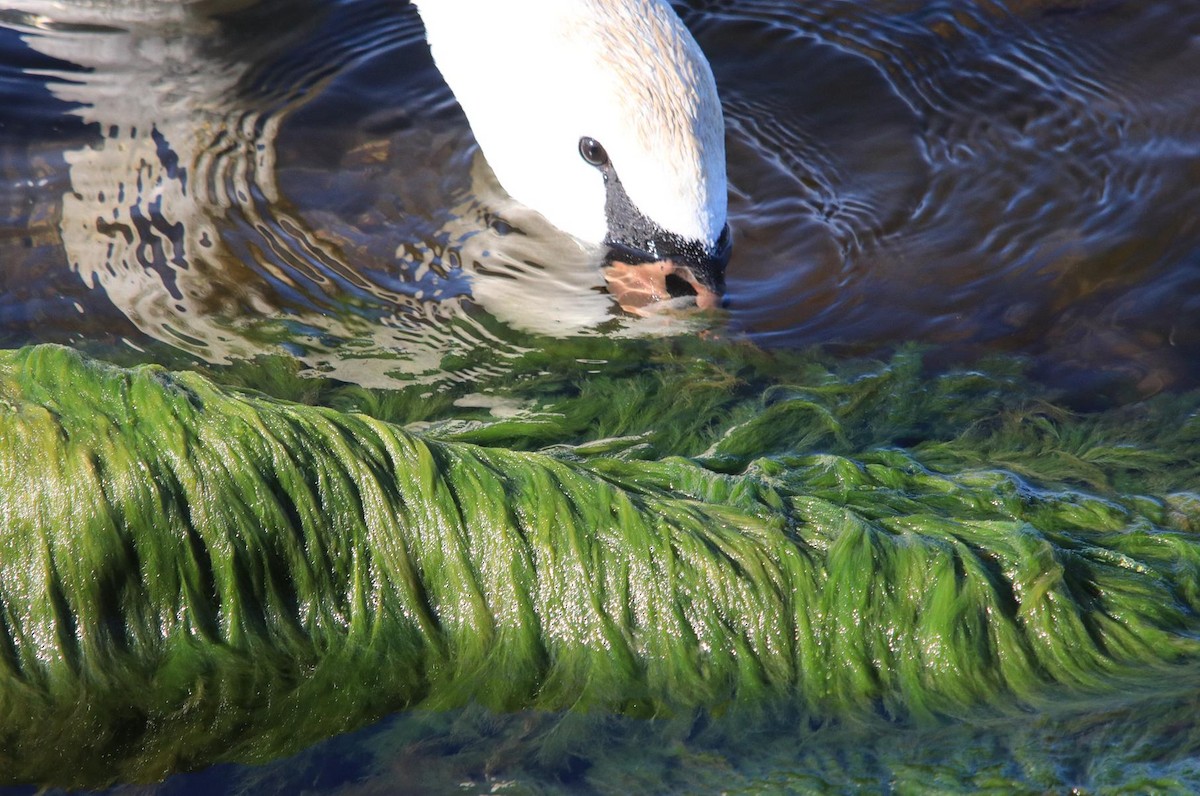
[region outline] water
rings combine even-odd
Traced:
[[[3,13],[2,190],[0,341],[9,346],[43,340],[137,346],[155,339],[214,363],[284,348],[314,368],[365,384],[471,377],[443,367],[446,355],[486,350],[494,368],[522,346],[520,334],[675,333],[713,321],[666,313],[650,320],[629,318],[605,292],[595,259],[504,198],[473,149],[469,129],[429,59],[414,12],[383,2],[258,5],[227,27],[175,12],[54,12],[30,0]],[[728,269],[729,308],[720,328],[772,347],[831,343],[861,352],[912,339],[936,344],[952,359],[998,350],[1033,356],[1048,377],[1097,385],[1124,378],[1144,392],[1197,383],[1200,231],[1195,220],[1200,93],[1200,13],[1189,3],[1049,2],[1009,3],[784,3],[695,3],[683,13],[711,57],[728,113],[735,255]]]
[[[429,59],[415,12],[390,0],[267,2],[238,10],[228,25],[157,3],[79,4],[70,13],[41,0],[16,0],[0,10],[0,346],[47,341],[218,365],[284,351],[314,371],[370,386],[468,381],[503,370],[507,360],[561,335],[744,334],[758,345],[872,353],[910,340],[930,344],[934,361],[969,362],[994,351],[1026,355],[1043,378],[1076,391],[1142,395],[1200,385],[1200,9],[1188,0],[951,2],[695,1],[680,9],[713,63],[727,113],[734,255],[727,272],[728,308],[718,318],[677,307],[643,318],[624,313],[605,290],[596,251],[580,248],[504,197],[473,147],[469,128]],[[357,777],[353,743],[310,755],[314,783],[330,788]]]

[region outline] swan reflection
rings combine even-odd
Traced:
[[[411,8],[329,8],[319,3],[109,3],[65,8],[57,3],[19,0],[5,18],[34,51],[77,67],[41,70],[53,94],[100,133],[86,145],[65,153],[71,189],[62,197],[61,238],[70,266],[87,285],[100,290],[145,334],[216,364],[287,350],[315,371],[368,386],[475,377],[526,351],[526,334],[563,336],[594,333],[639,334],[684,328],[692,322],[659,312],[640,319],[624,313],[605,289],[601,248],[580,244],[506,196],[475,149],[469,131],[428,57],[420,22]],[[331,167],[314,170],[303,162],[280,163],[279,142],[293,116],[346,71],[383,49],[405,75],[400,107],[356,145],[342,143]],[[396,191],[382,212],[346,212],[356,194],[381,191],[370,179]],[[471,372],[444,373],[446,356],[482,351]],[[319,62],[298,63],[294,53],[315,51]],[[327,183],[344,173],[348,179],[329,193]]]

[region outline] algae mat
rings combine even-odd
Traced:
[[[696,340],[684,351],[656,342],[657,368],[614,380],[611,373],[564,388],[535,360],[505,388],[532,408],[508,421],[427,424],[417,433],[380,417],[417,419],[427,395],[388,400],[353,388],[306,396],[341,408],[296,403],[219,385],[196,373],[108,366],[55,346],[0,353],[0,771],[4,782],[91,786],[148,779],[218,761],[265,761],[403,708],[571,711],[594,716],[782,715],[802,724],[872,720],[905,723],[1055,709],[1079,701],[1177,683],[1190,701],[1197,668],[1200,591],[1200,420],[1194,395],[1079,416],[1059,409],[1013,373],[924,376],[912,356],[847,373],[814,362],[759,356]]]

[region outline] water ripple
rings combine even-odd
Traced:
[[[59,243],[78,281],[58,275],[50,237],[27,251],[5,248],[5,261],[56,294],[58,320],[38,328],[46,304],[9,299],[0,331],[6,340],[55,339],[56,324],[81,336],[128,335],[113,310],[146,334],[218,362],[286,347],[317,368],[374,383],[405,377],[436,379],[449,353],[499,366],[530,344],[525,335],[680,333],[695,327],[675,317],[632,319],[607,294],[595,251],[583,251],[506,198],[475,151],[465,120],[433,67],[414,10],[382,0],[227,2],[236,12],[220,21],[189,14],[181,3],[85,4],[68,11],[48,0],[15,0],[0,15],[9,65],[0,75],[0,92],[27,98],[30,111],[4,128],[5,204],[14,222],[55,203]],[[762,343],[793,346],[829,342],[866,350],[910,339],[938,343],[956,357],[1009,349],[1035,357],[1051,372],[1128,375],[1149,388],[1200,381],[1200,331],[1193,311],[1200,237],[1194,211],[1200,179],[1200,9],[1183,0],[1143,5],[1112,0],[992,1],[697,0],[677,6],[710,56],[726,108],[735,254],[728,273],[730,326]]]

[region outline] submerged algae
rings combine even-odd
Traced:
[[[368,415],[238,393],[195,374],[101,365],[62,348],[42,347],[0,354],[0,765],[5,781],[87,785],[149,779],[217,760],[266,760],[399,708],[482,704],[498,710],[593,708],[633,715],[780,708],[808,717],[882,715],[899,719],[1035,707],[1118,689],[1195,667],[1200,589],[1200,499],[1196,494],[1200,426],[1192,397],[1078,418],[1017,387],[1020,377],[965,373],[928,379],[912,357],[845,376],[808,362],[742,357],[712,346],[707,357],[662,356],[658,370],[619,380],[554,377],[536,362],[507,391],[530,402],[528,416],[486,423],[433,425],[418,435]],[[376,400],[370,392],[336,390],[318,399],[347,408]],[[408,404],[374,409],[418,419]]]

